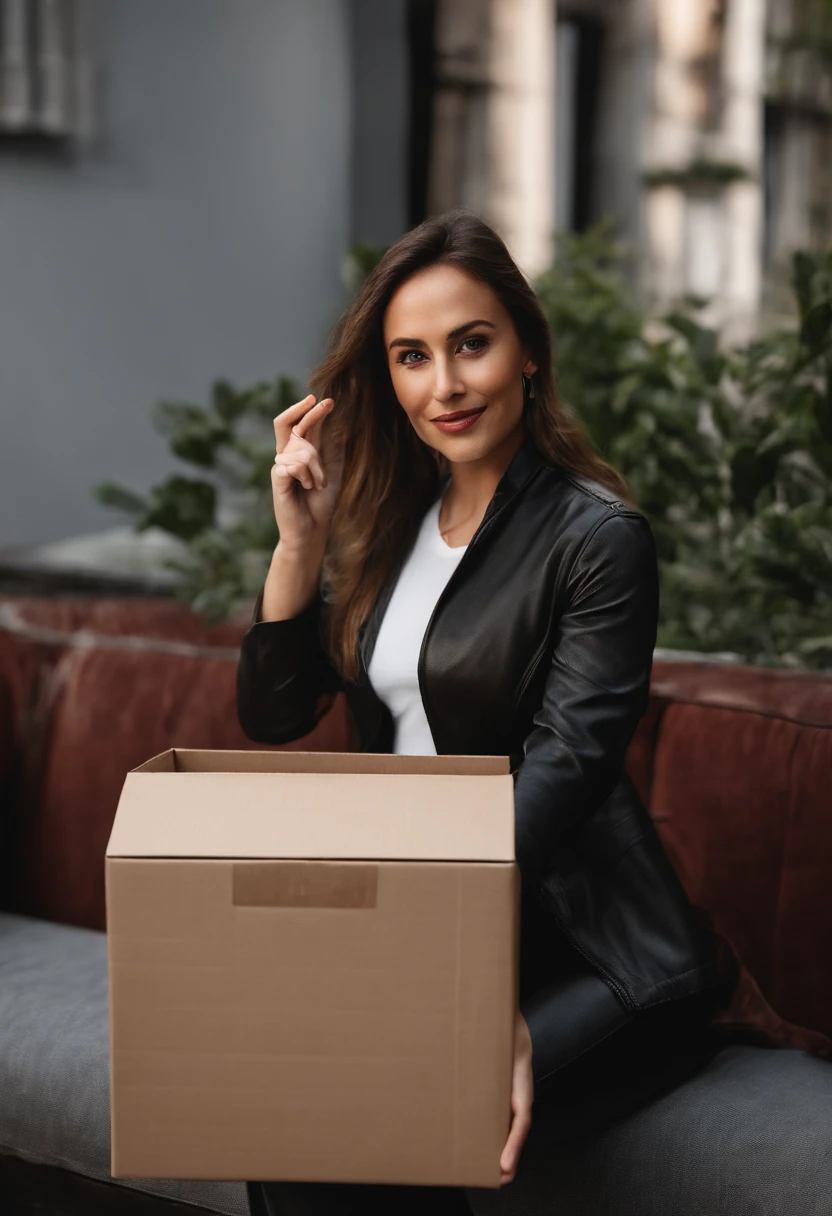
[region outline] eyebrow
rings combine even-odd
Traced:
[[[470,330],[478,326],[485,326],[496,330],[496,325],[484,319],[476,319],[459,326],[447,333],[447,340],[452,340],[462,336]],[[390,342],[388,349],[399,346],[426,348],[427,344],[424,340],[417,338],[411,338],[399,337]]]

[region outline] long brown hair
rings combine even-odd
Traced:
[[[446,457],[420,439],[394,395],[383,344],[383,317],[395,289],[416,272],[439,263],[454,266],[489,286],[509,313],[521,341],[538,368],[533,377],[534,398],[524,394],[524,424],[546,463],[597,480],[626,502],[633,502],[625,479],[597,455],[579,422],[559,399],[554,382],[550,328],[537,297],[496,232],[475,214],[461,208],[427,219],[388,248],[342,316],[333,333],[329,353],[309,380],[316,398],[333,397],[336,405],[321,431],[324,450],[344,451],[342,484],[333,515],[322,571],[329,608],[328,651],[343,677],[354,682],[358,673],[357,637],[384,584],[416,535],[426,510],[434,502],[449,466]]]

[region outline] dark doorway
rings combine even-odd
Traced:
[[[559,202],[558,227],[582,232],[595,221],[594,198],[598,114],[604,44],[604,24],[599,18],[580,14],[568,14],[558,25],[558,71],[563,74],[558,90],[560,104],[564,111],[558,118],[558,171],[567,187]]]
[[[429,182],[435,82],[436,28],[436,0],[409,0],[407,19],[408,53],[410,74],[409,121],[409,148],[407,194],[408,223],[411,228],[426,218]]]

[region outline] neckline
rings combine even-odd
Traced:
[[[447,543],[441,533],[439,526],[439,517],[443,495],[441,492],[431,511],[432,525],[432,529],[435,540],[435,548],[438,544],[438,551],[448,555],[458,555],[464,552],[468,545],[452,546]]]
[[[523,488],[529,479],[545,462],[530,432],[526,428],[521,444],[511,459],[480,522],[480,526],[488,521],[491,515]],[[446,469],[442,478],[438,496],[432,510],[435,514],[435,525],[433,529],[438,543],[434,546],[437,552],[443,552],[450,555],[462,553],[469,545],[455,547],[449,546],[439,531],[438,518],[442,499],[451,482],[450,470]],[[558,466],[550,465],[553,469]]]

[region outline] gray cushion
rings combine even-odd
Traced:
[[[719,1051],[700,1071],[662,1096],[590,1134],[576,1131],[587,1124],[580,1110],[537,1109],[515,1182],[499,1192],[471,1191],[468,1199],[478,1216],[780,1216],[829,1216],[832,1211],[832,1064],[798,1051],[735,1044]]]
[[[0,913],[0,1152],[42,1164],[60,1166],[97,1179],[110,1181],[109,1047],[106,944],[105,934]],[[230,1216],[249,1216],[244,1184],[228,1182],[139,1180],[122,1182],[126,1186],[191,1203]]]
[[[583,1110],[538,1106],[516,1183],[500,1191],[468,1191],[475,1216],[797,1216],[830,1216],[832,1188],[832,1065],[797,1051],[734,1046],[723,1049],[692,1078],[600,1130],[586,1131],[593,1118],[591,1097]],[[0,1150],[39,1163],[62,1166],[94,1178],[109,1180],[109,1061],[106,942],[103,934],[0,913]],[[137,1180],[123,1184],[233,1216],[249,1216],[244,1186],[240,1183]]]

